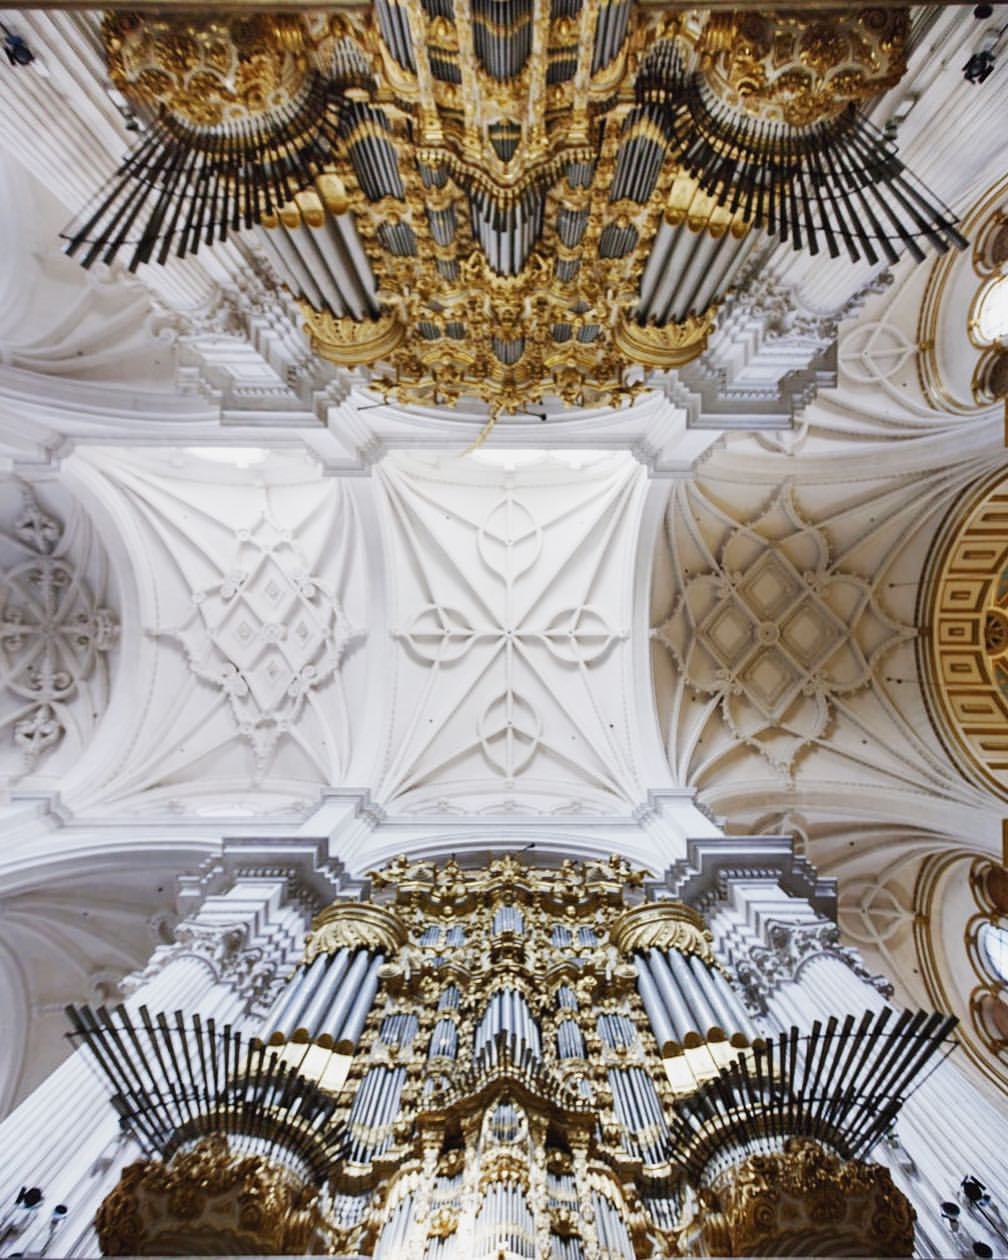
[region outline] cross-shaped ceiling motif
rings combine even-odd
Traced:
[[[380,468],[395,565],[396,607],[390,623],[397,648],[393,735],[382,771],[381,800],[399,799],[407,809],[453,809],[462,799],[513,805],[517,785],[536,808],[611,809],[640,795],[628,750],[623,691],[629,633],[626,573],[631,558],[643,472],[628,456],[600,456],[576,472],[551,459],[515,471],[457,457],[430,463],[395,456]]]

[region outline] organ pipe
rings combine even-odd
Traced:
[[[703,918],[678,902],[627,902],[637,883],[622,863],[531,869],[506,856],[479,870],[398,863],[372,877],[373,903],[333,905],[315,919],[304,956],[258,1037],[194,1018],[192,1026],[143,1013],[138,1027],[121,1013],[73,1011],[74,1027],[113,1085],[113,1105],[147,1152],[164,1163],[192,1153],[207,1134],[223,1137],[236,1154],[260,1150],[289,1176],[327,1194],[328,1252],[392,1259],[406,1254],[439,1260],[491,1257],[622,1260],[672,1248],[688,1192],[726,1174],[751,1153],[782,1154],[797,1136],[840,1160],[864,1159],[891,1123],[914,1080],[944,1047],[952,1023],[940,1015],[872,1013],[763,1039],[715,961]],[[329,1090],[308,1080],[301,1069],[328,1048],[352,1051],[347,1075]],[[689,1068],[677,1084],[669,1064]]]

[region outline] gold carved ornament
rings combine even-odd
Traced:
[[[779,1255],[859,1255],[906,1257],[913,1255],[915,1213],[907,1198],[895,1187],[888,1169],[854,1160],[845,1161],[808,1138],[789,1138],[779,1153],[752,1156],[715,1178],[710,1188],[700,1191],[696,1214],[679,1228],[681,1253],[726,1256]]]
[[[534,1217],[536,1253],[549,1253],[550,1234],[580,1238],[589,1255],[599,1244],[594,1195],[606,1196],[632,1231],[638,1255],[651,1254],[652,1232],[631,1179],[637,1165],[623,1151],[621,1129],[612,1118],[608,1071],[635,1065],[652,1075],[660,1098],[667,1095],[662,1068],[633,979],[613,935],[644,875],[617,858],[536,869],[506,853],[478,870],[447,862],[396,860],[369,876],[376,901],[393,910],[410,932],[383,993],[369,1017],[351,1073],[348,1101],[370,1072],[394,1064],[406,1069],[399,1119],[391,1127],[392,1145],[368,1167],[345,1167],[340,1174],[344,1188],[374,1187],[368,1223],[345,1237],[346,1249],[369,1253],[397,1205],[409,1194],[420,1240],[473,1230],[475,1205],[499,1183],[520,1188]],[[470,1049],[492,994],[507,987],[525,1004],[541,1033],[542,1057],[530,1067],[503,1045],[492,1059],[473,1060]],[[633,1024],[637,1046],[632,1053],[602,1044],[595,1023],[600,1013],[625,1014]],[[415,1015],[419,1027],[408,1048],[391,1054],[381,1040],[382,1025],[391,1013]],[[557,1029],[568,1018],[580,1027],[587,1057],[563,1059],[557,1054]],[[520,1116],[509,1139],[492,1138],[487,1117],[501,1102],[515,1108]],[[427,1054],[435,1026],[446,1021],[455,1029],[455,1056]],[[569,1175],[571,1199],[547,1206],[546,1176]],[[575,995],[575,1009],[557,1002],[561,987]],[[456,1004],[441,1003],[449,986],[458,991]],[[577,1086],[590,1083],[587,1098]],[[383,1141],[385,1133],[364,1134]]]
[[[333,1231],[319,1201],[318,1187],[302,1183],[288,1170],[261,1157],[232,1154],[223,1136],[214,1135],[175,1155],[169,1162],[142,1161],[126,1166],[115,1189],[105,1198],[96,1215],[95,1226],[103,1255],[284,1255],[333,1254]]]
[[[406,65],[391,51],[373,14],[352,19],[355,42],[375,76],[367,97],[373,112],[348,128],[337,163],[325,175],[341,182],[377,288],[380,316],[359,322],[301,300],[307,334],[316,353],[343,366],[369,364],[376,388],[407,403],[437,405],[473,396],[488,402],[492,416],[555,396],[572,405],[617,404],[643,389],[643,369],[680,367],[704,351],[717,305],[664,325],[641,322],[636,313],[642,275],[661,221],[714,237],[743,237],[749,228],[740,215],[724,210],[668,159],[642,202],[616,192],[614,179],[623,142],[668,146],[660,128],[633,105],[632,80],[640,54],[668,22],[631,12],[624,39],[608,64],[591,71],[594,30],[612,5],[589,0],[577,18],[532,18],[549,27],[521,72],[501,79],[488,72],[478,54],[470,18],[459,8],[454,21],[430,16],[418,0],[391,5],[412,34]],[[379,141],[395,167],[395,190],[361,186],[359,154]],[[515,238],[511,262],[489,257],[509,230]],[[297,207],[286,206],[263,226],[297,217]],[[481,240],[473,219],[500,220]]]
[[[712,14],[693,34],[706,81],[720,99],[754,117],[799,128],[836,116],[850,103],[865,103],[897,84],[906,70],[905,47],[910,25],[908,9],[863,7],[825,12],[775,10]]]
[[[712,935],[705,925],[702,916],[689,907],[675,901],[656,901],[631,909],[615,923],[612,930],[613,942],[621,952],[628,955],[649,949],[672,950],[687,955],[694,955],[710,966],[716,966],[712,948]]]
[[[175,119],[194,128],[213,128],[227,122],[248,120],[293,106],[304,89],[310,69],[324,70],[332,54],[332,39],[326,20],[293,14],[254,13],[249,15],[212,17],[185,15],[162,16],[115,10],[105,14],[103,28],[109,75],[116,88],[135,104],[167,120]]]
[[[918,640],[926,704],[938,735],[964,776],[1008,801],[1008,529],[1005,524],[1008,507],[1008,476],[1001,471],[981,482],[957,504],[933,544],[927,564],[920,619],[927,628]]]
[[[311,930],[307,936],[301,965],[308,966],[320,955],[334,953],[342,949],[363,949],[384,953],[388,958],[396,955],[408,938],[407,928],[395,913],[383,907],[368,903],[358,902],[336,901],[319,913],[312,921]]]

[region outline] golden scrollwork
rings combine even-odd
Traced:
[[[287,1169],[258,1156],[237,1156],[230,1151],[226,1137],[216,1135],[204,1138],[166,1163],[151,1160],[134,1163],[124,1168],[118,1184],[102,1203],[94,1220],[103,1256],[332,1254],[332,1227],[320,1205],[317,1187],[302,1183]]]
[[[358,321],[348,317],[336,317],[327,309],[319,311],[303,298],[299,304],[305,320],[305,328],[313,351],[329,361],[344,366],[371,364],[388,359],[403,343],[407,329],[395,313],[387,313],[372,321]]]
[[[755,117],[800,128],[832,117],[852,102],[864,102],[895,85],[905,72],[905,46],[909,28],[909,9],[864,7],[826,12],[754,11],[711,15],[697,35],[705,80],[723,101]]]
[[[613,942],[622,953],[629,955],[636,951],[650,949],[673,950],[687,955],[693,954],[713,966],[712,936],[699,913],[682,903],[671,901],[655,901],[636,907],[626,912],[614,925],[612,931]]]
[[[322,68],[332,53],[332,39],[325,18],[263,13],[206,17],[191,14],[151,15],[111,10],[103,20],[109,74],[115,86],[137,105],[204,129],[289,107],[303,89],[309,67]]]
[[[389,956],[395,955],[408,938],[407,928],[393,911],[370,903],[337,901],[319,913],[313,920],[306,942],[302,963],[307,966],[320,954],[334,953],[342,948],[379,950]]]
[[[927,630],[918,641],[929,711],[939,736],[964,775],[1008,801],[1008,766],[1004,755],[1008,709],[1008,660],[1004,653],[1005,620],[1008,615],[1008,531],[1004,524],[1008,492],[1008,477],[1001,471],[986,479],[959,503],[936,539],[928,561],[922,611]]]
[[[790,1138],[779,1153],[752,1156],[721,1174],[701,1195],[697,1210],[680,1231],[680,1254],[698,1254],[736,1256],[765,1255],[867,1255],[904,1258],[913,1254],[915,1210],[896,1187],[887,1168],[854,1160],[843,1160],[810,1139]]]

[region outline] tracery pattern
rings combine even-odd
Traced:
[[[684,511],[711,509],[720,517],[721,539],[710,547],[694,525],[689,534],[701,557],[699,573],[687,560],[676,567],[678,588],[670,616],[653,631],[655,638],[670,651],[693,692],[707,698],[704,711],[709,717],[715,709],[735,737],[756,751],[786,778],[805,749],[828,732],[837,699],[868,687],[880,660],[898,643],[913,636],[913,628],[899,624],[881,606],[872,583],[835,563],[826,533],[802,517],[791,484],[785,483],[756,517],[740,524],[731,521],[696,489],[683,487],[676,506]],[[678,560],[684,555],[674,527],[679,513],[670,513],[670,542]]]
[[[12,742],[22,755],[25,771],[33,768],[44,753],[56,747],[76,720],[70,709],[88,680],[98,675],[104,690],[107,655],[117,641],[118,623],[110,610],[99,603],[82,572],[68,554],[63,524],[53,515],[43,510],[30,487],[21,485],[21,508],[4,538],[21,558],[0,575],[0,683],[15,703],[0,721],[11,729]]]

